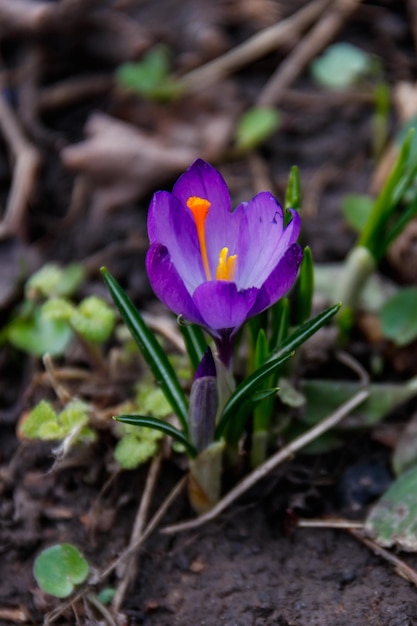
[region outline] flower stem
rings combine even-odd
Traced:
[[[359,301],[363,289],[367,281],[375,270],[377,266],[376,260],[368,248],[363,246],[355,246],[346,259],[340,287],[336,300],[340,300],[343,304],[343,308],[347,307],[351,309],[355,309]]]
[[[234,341],[229,336],[224,335],[221,339],[216,339],[216,344],[218,356],[219,360],[224,364],[226,368],[230,370],[232,365],[233,352],[234,348]]]
[[[199,514],[203,513],[211,509],[219,501],[221,490],[221,475],[223,463],[224,441],[219,441],[214,443],[201,452],[196,458],[189,461],[189,466],[190,470],[188,488],[190,503],[194,510]]]

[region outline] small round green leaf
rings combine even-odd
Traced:
[[[369,218],[374,204],[374,200],[370,196],[357,194],[352,194],[345,196],[342,202],[342,210],[345,218],[351,227],[355,229],[357,232],[361,232],[365,226]]]
[[[97,598],[101,603],[105,605],[110,604],[110,603],[113,599],[115,595],[116,591],[115,589],[110,587],[107,587],[103,589],[98,593]]]
[[[69,596],[74,590],[74,586],[82,583],[86,580],[88,573],[88,564],[77,548],[70,544],[58,544],[45,549],[35,560],[33,572],[37,583],[42,590],[49,594],[59,598],[64,598]]]
[[[51,404],[43,399],[42,401],[35,406],[21,423],[19,430],[22,435],[30,439],[40,439],[47,440],[59,438],[60,431],[57,420],[57,415]]]
[[[72,303],[67,300],[63,298],[51,298],[43,304],[41,311],[42,312],[42,316],[49,320],[59,320],[68,321],[71,317],[75,311],[75,307]]]
[[[85,278],[85,272],[83,268],[80,264],[72,264],[65,268],[61,268],[59,265],[51,263],[45,265],[29,279],[26,285],[26,296],[30,299],[35,299],[39,297],[68,296],[72,295],[78,288]]]
[[[371,71],[372,67],[371,57],[360,49],[348,43],[336,43],[328,48],[323,55],[316,59],[311,66],[311,71],[315,80],[322,86],[334,89],[343,89],[352,86],[357,80]]]
[[[408,344],[417,339],[417,288],[411,287],[400,291],[387,301],[380,313],[381,326],[383,335],[398,345],[403,346]]]
[[[239,121],[236,132],[236,148],[240,150],[249,151],[261,144],[273,134],[278,129],[280,122],[280,117],[279,112],[275,109],[264,107],[253,107],[243,114]]]
[[[74,429],[88,424],[88,410],[89,408],[87,404],[78,400],[73,400],[67,404],[65,408],[61,412],[59,416],[59,421],[66,434],[69,434]]]
[[[70,323],[75,332],[82,336],[88,341],[95,343],[102,343],[106,341],[112,333],[115,322],[115,311],[103,300],[96,296],[91,296],[83,300],[70,318]]]
[[[136,469],[139,465],[144,463],[150,459],[156,454],[158,446],[158,442],[163,436],[162,432],[151,429],[137,429],[139,436],[133,433],[127,432],[119,441],[116,446],[114,453],[115,458],[122,468],[127,470]],[[144,435],[141,438],[140,434]]]

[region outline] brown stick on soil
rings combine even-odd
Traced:
[[[0,225],[0,238],[11,235],[23,235],[23,223],[35,185],[37,174],[41,160],[39,152],[25,137],[18,120],[3,94],[0,93],[0,129],[15,161],[11,187],[2,221]]]
[[[381,557],[393,565],[394,565],[396,572],[405,579],[417,586],[417,572],[401,559],[383,548],[370,538],[365,536],[361,530],[357,530],[351,527],[349,531],[354,537],[365,545],[377,556]]]
[[[163,528],[161,532],[167,534],[171,534],[188,530],[194,529],[215,518],[236,500],[279,465],[321,435],[337,425],[353,410],[368,398],[370,392],[366,389],[363,389],[353,396],[350,400],[343,404],[332,414],[321,422],[304,433],[282,449],[277,452],[264,463],[238,483],[235,487],[208,512],[195,519]]]
[[[246,65],[259,59],[269,53],[297,38],[302,32],[310,26],[329,5],[331,0],[315,0],[290,17],[258,33],[247,41],[218,58],[184,75],[180,80],[188,92],[194,92],[222,79]]]
[[[140,502],[129,543],[129,547],[134,546],[143,533],[148,515],[151,499],[159,472],[163,455],[159,454],[153,458],[148,474],[143,494]],[[113,609],[117,612],[122,605],[127,591],[137,572],[137,554],[133,551],[125,561],[120,563],[116,571],[122,577],[118,586],[112,604]]]
[[[110,91],[113,85],[113,77],[107,75],[97,74],[73,78],[59,82],[44,88],[37,93],[37,109],[43,112],[57,109],[57,108],[70,106],[83,100],[103,95]]]
[[[259,95],[257,103],[262,106],[275,106],[281,98],[284,90],[297,78],[311,60],[329,44],[351,14],[355,11],[362,0],[335,0],[334,5],[321,19],[318,23],[298,44],[293,51],[279,67],[273,75]]]

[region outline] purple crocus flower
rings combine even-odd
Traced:
[[[172,193],[161,191],[155,193],[151,202],[148,217],[148,232],[151,245],[146,258],[147,270],[152,288],[165,305],[186,320],[204,327],[215,339],[220,357],[227,366],[230,362],[234,334],[247,319],[265,310],[286,294],[294,283],[302,257],[302,250],[296,242],[299,236],[300,220],[296,211],[292,211],[292,220],[284,227],[284,210],[271,193],[261,192],[248,202],[240,205],[232,212],[228,188],[221,174],[205,161],[197,159],[175,184]]]

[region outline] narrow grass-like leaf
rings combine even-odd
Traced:
[[[290,174],[286,191],[285,200],[285,210],[291,208],[299,211],[301,207],[301,184],[300,179],[299,170],[297,166],[292,166]]]
[[[295,325],[303,324],[311,315],[314,289],[314,268],[312,254],[310,249],[307,245],[304,249],[304,254],[296,286],[296,301],[297,305],[295,308]]]
[[[137,414],[127,414],[123,415],[115,416],[114,419],[125,424],[156,429],[171,437],[180,443],[186,448],[188,455],[194,458],[197,454],[195,447],[190,442],[186,436],[178,429],[169,423],[154,417],[144,416]]]
[[[405,208],[402,212],[395,220],[391,226],[391,228],[386,236],[386,238],[383,244],[384,249],[387,250],[393,241],[397,238],[408,223],[412,219],[417,216],[417,197],[410,205]]]
[[[182,334],[193,369],[196,370],[207,349],[207,342],[204,336],[204,334],[200,327],[190,324],[184,324],[179,326],[181,334]]]
[[[148,327],[130,299],[106,268],[101,269],[104,280],[119,311],[128,328],[139,347],[144,357],[164,394],[181,423],[184,433],[188,436],[188,409],[185,396],[174,370],[163,350],[152,331]]]
[[[282,355],[295,350],[314,334],[332,318],[337,313],[342,304],[338,303],[327,309],[312,319],[299,326],[296,331],[286,338],[275,352],[269,357],[268,361],[278,358]]]
[[[364,228],[359,239],[358,245],[365,246],[370,250],[377,260],[381,259],[385,252],[388,222],[396,209],[398,204],[407,190],[415,179],[417,171],[417,161],[410,159],[411,143],[414,129],[411,129],[408,134],[404,142],[395,165],[382,190],[374,204],[367,223]]]
[[[221,438],[228,424],[229,420],[233,419],[244,402],[250,398],[253,394],[259,390],[267,379],[272,374],[295,353],[293,352],[287,352],[274,360],[270,360],[248,377],[237,387],[225,406],[222,414],[217,426],[215,434],[216,441]]]
[[[270,389],[264,389],[257,391],[249,398],[244,401],[239,407],[236,413],[233,417],[233,420],[229,420],[225,427],[222,435],[230,448],[237,448],[238,444],[246,425],[248,418],[254,411],[258,403],[267,399],[270,398],[274,399],[279,389],[277,388]]]
[[[221,438],[226,428],[229,421],[236,414],[243,402],[252,396],[255,391],[262,387],[263,382],[293,355],[295,350],[331,319],[337,312],[341,305],[336,304],[300,326],[297,330],[284,340],[278,350],[272,355],[269,358],[265,364],[246,379],[237,387],[225,406],[221,417],[216,428],[215,439]]]
[[[270,308],[271,320],[271,337],[269,342],[270,352],[275,352],[282,343],[284,339],[288,336],[290,316],[290,306],[288,298],[283,298]]]
[[[255,403],[253,425],[254,431],[268,431],[270,424],[270,420],[273,404],[273,399],[269,398],[269,401],[261,401],[261,398]],[[265,363],[269,355],[269,351],[267,339],[264,331],[262,328],[258,335],[255,356],[255,361],[256,371]],[[262,388],[271,387],[274,382],[274,376],[263,382]]]

